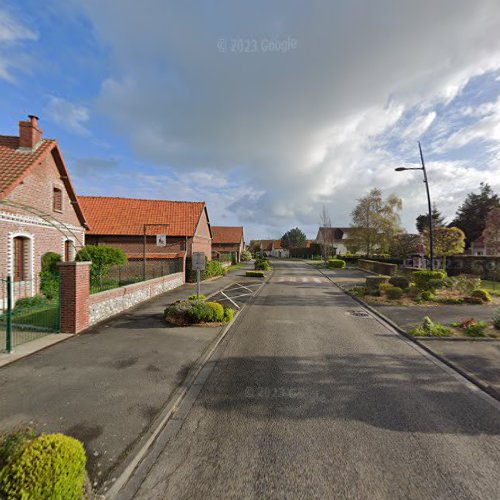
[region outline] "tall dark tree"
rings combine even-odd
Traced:
[[[449,227],[457,227],[465,233],[466,239],[466,248],[481,235],[485,227],[488,214],[492,208],[496,208],[500,206],[500,199],[487,183],[480,183],[480,193],[469,193],[463,203],[458,209],[454,220],[449,225]]]
[[[428,214],[420,214],[416,219],[416,227],[419,233],[421,234],[429,228],[429,223]],[[432,217],[433,227],[445,227],[445,222],[444,218],[434,203],[432,210]]]
[[[307,239],[304,232],[298,228],[295,228],[290,230],[283,235],[281,239],[281,244],[283,248],[287,249],[294,248],[305,247]]]

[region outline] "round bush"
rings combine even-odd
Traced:
[[[430,291],[429,290],[425,290],[420,293],[420,299],[426,301],[431,301],[435,298],[434,294]]]
[[[398,287],[402,289],[408,289],[410,285],[410,282],[408,278],[404,276],[394,276],[389,279],[389,284],[393,285],[394,287]]]
[[[9,499],[30,498],[42,500],[55,499],[75,500],[83,498],[86,458],[83,446],[78,440],[62,434],[47,434],[39,437],[29,442],[18,455],[14,456],[0,472],[0,497]]]
[[[444,280],[446,277],[446,272],[437,270],[433,271],[427,270],[413,271],[412,278],[416,286],[422,291],[427,291],[433,289],[430,283],[431,280]]]
[[[199,301],[190,301],[191,307],[187,310],[186,315],[191,322],[194,323],[208,322],[212,321],[213,313],[213,309],[209,306],[207,302]]]
[[[197,294],[193,294],[188,297],[188,300],[192,301],[194,300],[205,300],[206,298],[206,296],[202,294],[199,295],[199,299],[198,299]]]
[[[254,266],[255,270],[258,270],[267,271],[271,269],[271,267],[268,260],[260,260],[260,261],[256,261]]]
[[[491,300],[491,296],[490,294],[487,290],[483,289],[477,289],[472,292],[471,296],[475,298],[481,299],[482,302],[490,302]]]
[[[400,299],[403,295],[403,291],[401,288],[397,287],[391,287],[386,290],[386,294],[389,299],[393,300]]]
[[[431,290],[435,290],[440,289],[445,287],[446,283],[444,279],[435,278],[428,280],[428,289]]]
[[[244,262],[250,261],[252,259],[252,255],[248,250],[244,250],[241,252],[240,259],[243,263]]]
[[[379,291],[381,292],[385,292],[390,288],[394,288],[392,287],[394,286],[387,282],[388,283],[381,283],[379,286]]]
[[[330,259],[328,263],[328,268],[336,269],[340,269],[345,268],[346,264],[347,263],[343,260],[339,259]]]
[[[212,316],[211,321],[218,322],[222,322],[224,318],[224,309],[222,305],[218,303],[214,302],[206,302],[206,305],[212,309]]]

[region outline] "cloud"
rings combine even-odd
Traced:
[[[13,15],[4,9],[0,9],[0,78],[14,83],[14,76],[12,70],[26,69],[23,67],[27,60],[25,56],[19,51],[20,46],[27,41],[35,41],[39,38],[36,33],[15,19]]]
[[[86,107],[73,103],[63,98],[54,96],[49,96],[49,101],[46,110],[48,118],[62,127],[66,128],[75,133],[84,136],[89,135],[89,131],[85,125],[89,119],[89,112]]]
[[[250,192],[233,201],[232,183],[218,187],[224,193],[211,218],[233,217],[245,220],[250,212],[253,232],[274,230],[278,237],[286,228],[301,224],[313,232],[322,204],[328,205],[334,225],[346,225],[355,200],[373,185],[405,195],[406,208],[403,220],[410,229],[417,214],[425,209],[425,198],[420,197],[422,185],[392,170],[406,160],[419,161],[413,138],[430,132],[440,118],[436,109],[453,105],[472,79],[500,69],[500,13],[497,0],[452,0],[413,2],[393,0],[349,2],[319,1],[314,3],[282,1],[218,2],[216,14],[208,3],[150,1],[147,10],[134,0],[122,0],[119,10],[114,3],[91,0],[82,7],[100,41],[110,48],[109,76],[102,85],[96,108],[108,118],[115,133],[127,138],[139,160],[176,174],[187,195],[204,195],[191,187],[195,181],[188,172],[207,172],[225,179],[237,167],[240,181]],[[470,164],[460,163],[462,176],[459,187],[449,181],[442,187],[447,205],[457,207],[464,191],[476,188],[480,174]],[[296,48],[287,52],[264,52],[259,49],[262,39],[286,40],[289,36],[297,41]],[[240,52],[238,43],[257,41],[255,52]],[[457,164],[435,163],[441,174],[453,172]],[[482,131],[469,134],[486,134],[496,129],[486,122]],[[217,45],[221,39],[227,44],[225,52]],[[129,36],[140,27],[141,37]]]

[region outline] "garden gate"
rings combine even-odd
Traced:
[[[15,346],[37,339],[47,334],[60,332],[60,318],[59,297],[49,300],[39,293],[39,279],[24,279],[20,281],[14,281],[10,275],[5,278],[0,278],[0,351],[11,352]]]

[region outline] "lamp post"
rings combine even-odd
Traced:
[[[425,164],[420,141],[418,143],[422,167],[399,167],[395,169],[395,171],[416,170],[423,170],[424,182],[426,187],[426,191],[428,204],[428,213],[429,233],[430,255],[430,269],[434,271],[434,247],[433,234],[432,211],[430,195],[428,180],[426,171]]]
[[[147,235],[147,228],[150,227],[159,226],[163,226],[167,227],[171,225],[170,224],[166,224],[158,223],[160,224],[152,223],[147,223],[143,224],[143,279],[145,282],[146,278],[146,257]]]

